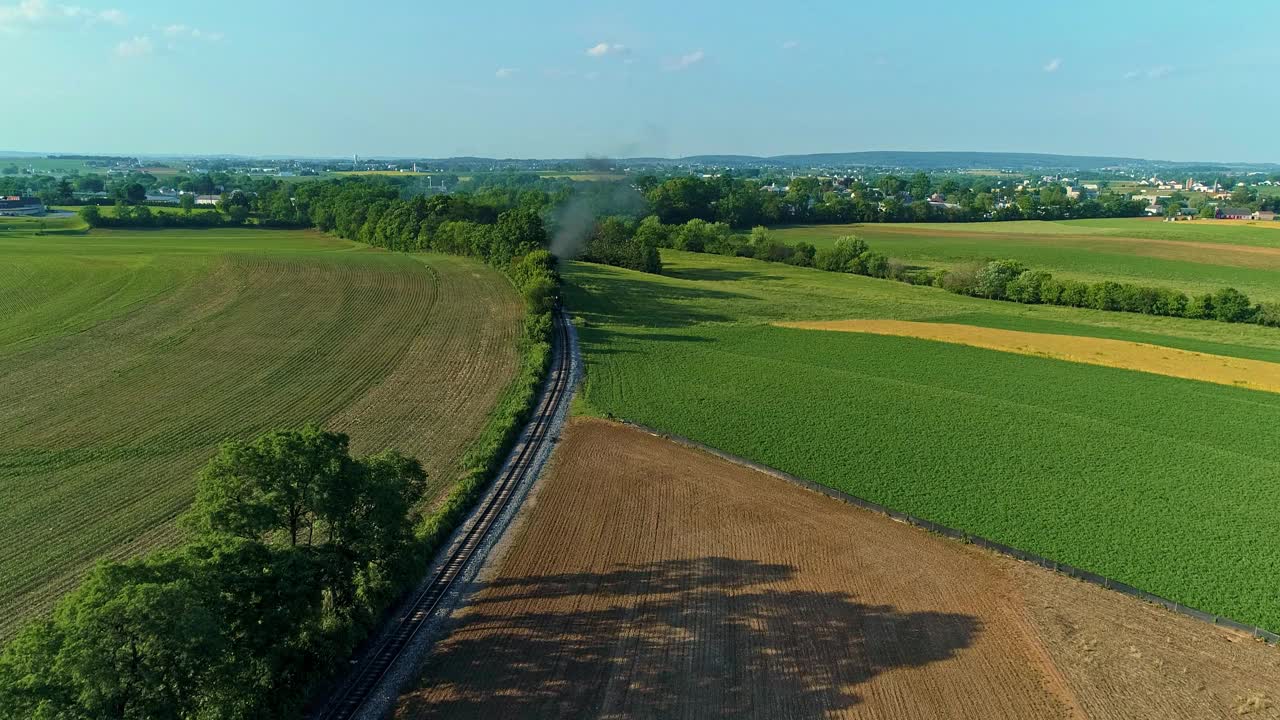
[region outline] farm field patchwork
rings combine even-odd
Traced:
[[[1270,511],[1280,497],[1280,397],[1270,393],[905,337],[807,331],[770,326],[775,321],[863,318],[955,322],[1043,331],[1043,324],[1068,326],[1084,336],[1096,322],[1100,336],[1157,344],[1229,356],[1274,360],[1280,333],[1268,328],[990,302],[887,281],[763,264],[754,261],[664,252],[666,278],[575,262],[567,272],[567,304],[583,321],[581,336],[587,363],[584,409],[662,428],[894,508],[1108,576],[1192,606],[1280,630],[1280,591],[1270,579],[1280,573],[1280,538]]]
[[[99,557],[124,557],[174,540],[174,519],[193,497],[195,471],[225,438],[249,438],[269,429],[315,420],[350,434],[357,454],[392,447],[420,457],[430,475],[432,497],[448,488],[459,459],[516,371],[521,302],[506,279],[479,263],[453,257],[386,253],[314,233],[236,229],[221,231],[95,231],[89,234],[0,233],[0,303],[9,310],[0,321],[0,435],[0,639],[13,633],[23,619],[46,609]]]
[[[843,235],[854,234],[866,240],[874,249],[909,264],[933,268],[949,268],[980,260],[1011,258],[1067,278],[1091,281],[1108,279],[1139,284],[1169,286],[1189,293],[1211,291],[1227,286],[1234,286],[1258,300],[1280,301],[1280,227],[1280,223],[1233,224],[1204,221],[1169,223],[1140,218],[1051,222],[1025,221],[1018,222],[946,224],[877,224],[780,228],[777,237],[787,242],[805,241],[823,247]]]
[[[505,541],[488,563],[445,639],[436,644],[416,688],[401,696],[396,718],[570,717],[1088,718],[1092,720],[1165,720],[1176,717],[1227,717],[1280,696],[1280,656],[1272,648],[1129,598],[919,530],[647,433],[591,417],[570,422],[546,472]]]
[[[820,331],[865,333],[925,339],[1015,353],[1130,370],[1280,393],[1280,364],[1218,355],[1197,353],[1156,345],[1099,338],[984,328],[960,324],[890,320],[849,320],[845,321],[783,322],[778,326]]]

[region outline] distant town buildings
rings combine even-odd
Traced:
[[[42,201],[35,197],[17,196],[2,196],[0,200],[0,216],[38,216],[46,214],[47,210]]]

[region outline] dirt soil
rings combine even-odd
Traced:
[[[475,587],[451,634],[438,644],[416,689],[402,696],[396,717],[811,718],[1157,718],[1280,717],[1280,651],[1120,595],[934,535],[628,427],[593,419],[573,420],[548,472]]]
[[[1075,362],[1112,367],[1271,392],[1280,392],[1280,364],[1263,361],[1208,354],[1150,344],[1110,339],[1008,330],[958,324],[873,319],[811,322],[785,322],[777,325],[792,328],[891,335],[934,340],[1020,354],[1047,357]]]

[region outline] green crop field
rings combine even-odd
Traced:
[[[808,241],[820,247],[832,244],[838,236],[853,234],[865,239],[874,249],[911,265],[946,269],[978,260],[1011,258],[1067,278],[1091,281],[1109,279],[1121,282],[1167,286],[1190,293],[1211,291],[1232,285],[1258,300],[1280,301],[1280,223],[1262,222],[1250,225],[1205,220],[1175,223],[1134,218],[1052,222],[1026,221],[998,223],[942,224],[881,224],[789,227],[775,231],[783,242]]]
[[[79,232],[73,225],[37,236],[34,221],[0,220],[0,438],[0,639],[9,636],[25,618],[48,608],[98,557],[123,557],[175,540],[174,519],[193,497],[195,472],[224,438],[249,438],[268,429],[314,420],[351,434],[354,450],[361,453],[393,447],[418,456],[427,468],[435,497],[449,485],[460,459],[517,370],[521,302],[507,280],[478,262],[445,256],[394,254],[309,232],[253,230]]]
[[[567,271],[566,304],[577,317],[588,368],[582,409],[656,426],[874,501],[1106,575],[1190,605],[1280,631],[1280,527],[1273,515],[1280,497],[1280,395],[1219,385],[908,338],[777,328],[771,320],[886,318],[948,322],[1146,341],[1190,349],[1280,362],[1280,331],[1268,328],[986,301],[893,282],[714,256],[664,251],[664,277],[575,262]]]

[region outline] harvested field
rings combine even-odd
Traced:
[[[226,231],[96,232],[86,235],[0,238],[0,281],[0,299],[19,310],[0,320],[0,385],[8,394],[0,409],[0,520],[0,642],[26,619],[47,609],[100,557],[125,558],[176,540],[175,518],[188,506],[195,489],[195,472],[226,438],[248,439],[266,430],[314,421],[350,434],[357,454],[395,448],[420,458],[429,474],[431,498],[441,495],[456,477],[456,465],[516,371],[521,302],[506,278],[476,262],[453,257],[384,253],[309,232],[234,230]]]
[[[1012,582],[985,555],[629,428],[593,419],[574,421],[507,552],[457,619],[457,627],[428,660],[421,688],[402,697],[397,717],[645,717],[1053,718],[1074,716],[1069,694],[1036,643]]]
[[[493,558],[449,637],[437,645],[417,689],[402,696],[397,718],[523,717],[1159,718],[1276,717],[1272,704],[1280,695],[1280,652],[1107,591],[941,538],[635,430],[600,420],[578,418],[567,430],[550,471],[528,503],[504,550]]]
[[[996,558],[1017,581],[1036,632],[1085,714],[1092,720],[1152,720],[1230,718],[1280,718],[1280,650],[1114,592],[1005,558]]]
[[[1007,330],[959,324],[885,320],[856,320],[776,323],[782,327],[920,338],[1020,354],[1045,357],[1272,392],[1280,392],[1280,364],[1195,352],[1150,344],[1110,339]]]

